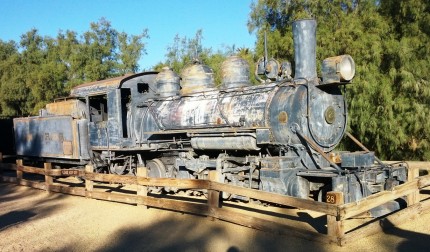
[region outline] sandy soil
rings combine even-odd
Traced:
[[[313,242],[293,237],[268,233],[209,218],[150,208],[146,210],[142,207],[124,204],[108,202],[54,193],[49,193],[39,190],[0,182],[0,251],[158,251],[310,251],[427,251],[430,244],[430,212],[418,217],[413,221],[408,222],[387,232],[360,239],[343,247],[339,247],[335,245]]]

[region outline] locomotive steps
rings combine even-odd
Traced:
[[[211,172],[210,180],[196,180],[161,178],[146,178],[146,167],[139,167],[137,177],[131,176],[93,173],[91,166],[86,166],[85,171],[74,169],[52,169],[51,163],[45,163],[43,168],[33,167],[24,165],[22,160],[17,160],[16,164],[6,163],[0,163],[0,181],[19,184],[43,190],[81,196],[89,198],[133,204],[145,207],[152,207],[200,215],[206,216],[252,228],[282,235],[292,235],[311,240],[334,243],[342,246],[349,242],[387,229],[417,216],[421,213],[430,209],[430,202],[428,192],[422,189],[430,185],[430,175],[419,176],[419,170],[430,170],[430,162],[408,162],[409,168],[409,181],[389,191],[384,191],[365,198],[357,202],[345,204],[338,202],[331,204],[302,199],[218,183],[216,179],[216,172]],[[163,186],[187,189],[199,189],[207,191],[207,199],[203,197],[188,197],[154,194],[148,194],[147,186]],[[388,202],[403,197],[407,197],[407,207],[399,211],[381,218],[365,218],[367,211]],[[280,207],[270,206],[266,207],[250,204],[223,202],[220,192],[225,192],[240,195],[260,201],[273,203]],[[76,176],[85,180],[85,186],[82,182],[65,181],[64,177]],[[119,189],[118,184],[126,185]]]

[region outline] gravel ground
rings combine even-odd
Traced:
[[[386,232],[360,239],[343,247],[329,244],[324,244],[288,236],[268,233],[209,218],[150,208],[146,210],[142,207],[83,198],[54,193],[49,193],[39,190],[0,182],[0,251],[158,251],[309,251],[429,251],[430,243],[430,212],[417,217],[413,220]]]

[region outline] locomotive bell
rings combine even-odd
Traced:
[[[196,63],[184,69],[182,73],[181,90],[181,94],[184,95],[200,92],[214,90],[215,88],[213,73],[212,69],[207,66],[200,63]]]
[[[165,97],[174,96],[179,94],[180,86],[179,84],[180,80],[179,76],[168,67],[163,67],[161,72],[157,74],[155,81],[157,86],[157,91],[160,96],[161,97]]]
[[[247,61],[242,58],[238,56],[231,56],[225,60],[222,64],[221,68],[222,80],[222,84],[223,88],[236,88],[241,87],[250,86],[249,78],[250,74],[249,65]]]

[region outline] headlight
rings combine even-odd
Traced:
[[[355,73],[355,65],[354,61],[350,55],[340,55],[342,56],[337,56],[324,59],[322,63],[322,78],[324,84],[334,83],[349,82],[354,77]]]

